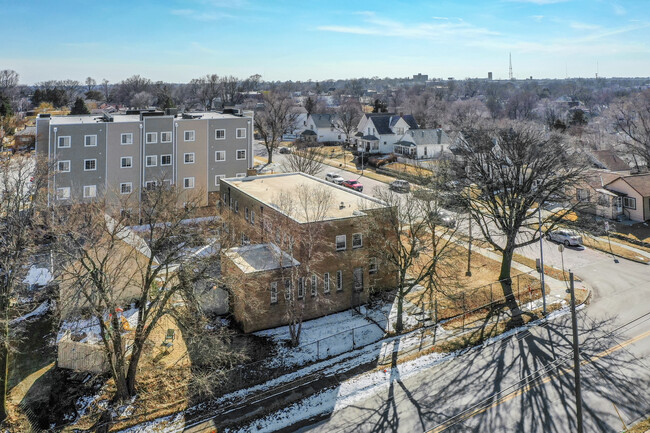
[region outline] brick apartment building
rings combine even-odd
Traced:
[[[371,291],[395,287],[395,273],[372,256],[365,236],[372,224],[372,214],[387,209],[385,203],[374,198],[302,173],[289,173],[273,175],[223,179],[221,193],[221,216],[228,215],[235,224],[232,234],[242,246],[226,250],[222,255],[222,275],[234,293],[231,304],[234,316],[246,333],[287,324],[290,316],[288,309],[297,308],[305,321],[366,303]],[[320,208],[322,212],[311,212],[311,207]],[[288,202],[294,207],[289,210],[285,206]]]
[[[212,112],[176,114],[171,112],[136,110],[117,114],[50,117],[42,113],[36,120],[36,152],[55,167],[49,186],[48,203],[82,202],[104,197],[108,203],[125,203],[130,207],[136,207],[145,188],[161,183],[178,186],[189,192],[202,192],[207,206],[210,195],[218,195],[221,178],[243,176],[252,165],[253,113],[248,111],[241,114]]]

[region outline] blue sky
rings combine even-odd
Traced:
[[[19,72],[22,83],[32,83],[48,79],[84,79],[88,76],[115,82],[137,73],[153,80],[184,82],[207,73],[244,77],[257,73],[265,80],[296,80],[362,77],[404,77],[420,72],[433,77],[484,77],[491,70],[496,78],[508,78],[508,53],[512,53],[513,73],[518,78],[533,76],[539,78],[594,77],[597,67],[600,76],[650,76],[650,2],[643,0],[612,1],[590,0],[381,1],[339,0],[321,1],[265,0],[164,0],[44,1],[0,0],[0,69],[10,68]]]

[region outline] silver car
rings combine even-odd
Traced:
[[[340,185],[344,182],[345,179],[338,174],[336,173],[327,173],[325,177],[326,180],[334,183]]]
[[[558,229],[546,233],[546,239],[556,242],[561,243],[565,246],[582,246],[582,237],[574,231],[563,229]]]

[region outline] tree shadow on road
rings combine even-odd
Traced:
[[[461,353],[457,358],[411,377],[401,377],[395,354],[389,386],[374,398],[354,407],[355,411],[354,426],[344,430],[359,432],[413,431],[454,432],[528,432],[563,433],[576,430],[572,344],[570,315],[566,314],[540,326],[518,332],[510,337]],[[638,372],[649,370],[644,360],[637,358],[619,345],[639,331],[620,329],[614,317],[604,320],[594,321],[584,314],[579,314],[583,396],[588,393],[589,397],[583,408],[586,431],[611,431],[618,419],[611,403],[615,403],[625,420],[637,419],[650,408],[650,380],[639,377]]]

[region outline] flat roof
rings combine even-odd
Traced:
[[[232,248],[228,249],[223,253],[244,273],[250,273],[267,271],[300,265],[300,263],[287,253],[282,251],[273,243],[258,244]]]
[[[85,124],[104,123],[103,115],[99,114],[93,114],[89,115],[78,115],[52,116],[50,119],[50,125]],[[200,119],[184,119],[180,113],[176,118],[172,115],[144,117],[153,119],[162,118],[173,118],[177,121],[209,119],[244,118],[249,116],[239,116],[231,114],[227,114],[216,112],[189,112],[185,114],[190,114],[194,116],[201,116]],[[108,113],[113,119],[113,123],[140,122],[140,114]]]
[[[253,176],[241,178],[230,178],[221,180],[259,201],[279,211],[300,223],[323,221],[361,216],[365,210],[387,207],[387,204],[380,200],[345,187],[300,172],[269,175]],[[299,191],[307,189],[313,191],[312,197],[326,198],[325,194],[331,198],[331,203],[321,208],[317,202],[307,204],[310,210],[300,203]]]

